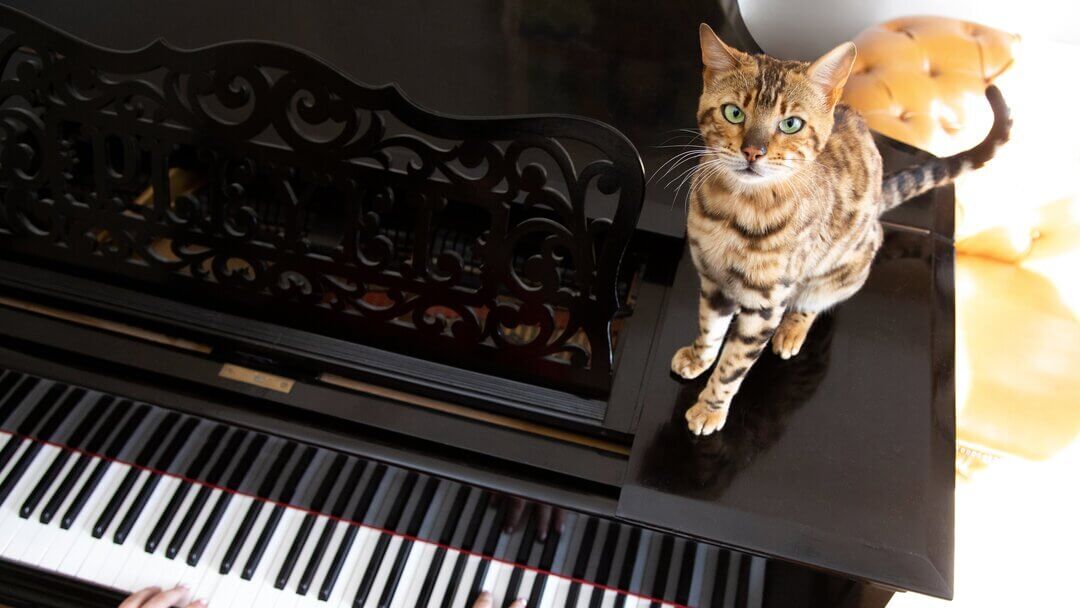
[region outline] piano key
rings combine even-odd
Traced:
[[[0,376],[0,425],[5,423],[8,415],[7,410],[8,396],[15,384],[21,380],[23,376],[17,372],[5,370]],[[14,410],[14,404],[10,408]]]
[[[182,564],[181,569],[183,573],[181,577],[177,582],[190,588],[194,588],[201,580],[205,571],[212,568],[211,564],[205,562],[200,564],[191,565],[186,560],[171,558],[166,554],[166,559],[171,559],[178,564]],[[210,509],[203,509],[198,512],[191,527],[195,529],[202,528],[210,514]],[[176,554],[181,555],[189,552],[195,540],[195,535],[191,533]],[[209,491],[207,495],[207,501],[215,501],[222,495],[223,491],[215,488]],[[188,513],[195,512],[192,507]]]
[[[248,508],[236,531],[236,535],[230,541],[235,542],[241,539],[241,544],[238,550],[240,555],[248,555],[257,540],[256,535],[244,532],[245,528],[254,527],[261,530],[272,510],[268,508],[261,508],[266,504],[260,499],[253,499],[250,503]],[[215,607],[227,608],[240,591],[242,583],[244,586],[249,582],[242,579],[238,568],[225,569],[220,567],[218,571],[221,576],[221,585],[215,595]],[[226,552],[225,558],[227,559],[232,551],[231,546]],[[254,512],[254,519],[248,524],[248,517]]]
[[[8,436],[6,441],[0,451],[0,469],[9,461],[20,446],[36,434],[47,414],[49,414],[67,389],[67,385],[57,384],[52,384],[46,391],[45,395],[38,401],[29,403],[30,408],[23,420],[16,426],[14,434]],[[15,468],[0,480],[0,503],[25,469],[25,464],[22,470]]]
[[[711,599],[711,606],[715,608],[724,608],[734,604],[734,589],[727,584],[730,579],[733,568],[737,571],[737,559],[732,559],[733,554],[727,551],[721,551],[717,562]]]
[[[387,608],[391,605],[393,597],[397,592],[403,576],[409,580],[406,568],[409,564],[414,544],[414,538],[418,535],[425,519],[431,513],[430,508],[439,485],[439,479],[429,477],[424,482],[422,489],[407,527],[404,532],[409,538],[403,539],[401,548],[394,557],[393,562],[387,575],[382,594],[377,605],[380,608]]]
[[[30,494],[20,510],[20,517],[34,522],[38,525],[25,527],[23,533],[33,536],[34,540],[28,544],[22,556],[12,556],[17,560],[34,566],[38,566],[51,545],[54,537],[59,532],[59,527],[42,525],[34,516],[33,511],[24,518],[25,504],[31,500]],[[56,477],[62,478],[74,464],[76,460],[67,458]],[[67,452],[62,449],[58,449],[53,461],[54,465],[59,456]],[[35,485],[34,492],[39,488]]]
[[[546,602],[542,603],[540,608],[558,608],[566,605],[572,582],[569,578],[559,577],[552,580],[555,584],[555,588],[551,598],[550,603]]]
[[[256,520],[262,513],[264,502],[259,499],[251,503],[234,536],[231,540],[229,547],[222,559],[220,567],[221,574],[228,574],[240,556],[243,545],[248,542]],[[277,482],[274,472],[279,472],[283,470],[297,448],[297,444],[293,442],[287,442],[280,448],[269,470],[265,472],[257,493],[258,498],[268,498]],[[250,539],[251,543],[255,543],[255,539]]]
[[[346,463],[346,457],[342,454],[338,454],[332,462],[317,491],[311,506],[313,512],[306,515],[296,536],[293,540],[275,580],[275,588],[284,589],[292,575],[292,571],[304,550],[311,532],[316,523],[317,513],[321,512]]]
[[[338,519],[344,515],[346,509],[354,494],[362,492],[360,481],[367,467],[366,461],[358,461],[354,463],[331,511],[332,518],[326,520],[311,556],[308,560],[296,588],[297,594],[306,595],[314,581],[319,579],[315,576],[321,566],[330,562],[335,552],[336,544],[330,544],[334,536],[348,524],[339,524]],[[343,530],[340,535],[345,535]]]
[[[589,603],[590,608],[599,608],[604,599],[604,591],[599,586],[607,586],[616,554],[616,549],[621,538],[622,527],[615,523],[610,523],[602,546],[596,571],[590,579],[597,585],[592,591]]]
[[[0,425],[5,424],[14,412],[18,406],[22,405],[24,401],[31,391],[36,388],[40,381],[37,377],[25,376],[13,372],[10,377],[12,383],[17,382],[13,389],[8,392],[0,402]],[[3,468],[3,463],[0,463],[0,468]]]
[[[656,560],[653,565],[655,572],[652,577],[652,586],[649,591],[649,594],[653,600],[649,605],[653,608],[659,608],[661,600],[665,597],[665,593],[669,585],[667,585],[674,546],[674,538],[670,536],[664,535],[660,541],[659,553]]]
[[[247,448],[226,483],[226,487],[231,492],[223,492],[215,502],[210,514],[200,531],[188,554],[187,561],[189,565],[194,566],[198,564],[220,523],[232,500],[232,491],[236,491],[252,471],[252,466],[257,455],[261,452],[267,441],[266,435],[258,434],[250,441]]]
[[[678,570],[678,576],[674,598],[675,603],[685,605],[689,602],[691,583],[692,585],[697,551],[697,543],[690,541],[684,547],[680,564]]]
[[[484,540],[480,553],[483,558],[476,565],[472,576],[464,579],[462,583],[467,589],[466,603],[471,604],[475,602],[479,594],[484,588],[484,584],[488,577],[488,573],[491,566],[491,558],[501,554],[500,549],[504,548],[509,540],[504,532],[504,526],[509,502],[505,499],[499,501],[499,505],[486,516],[484,522],[481,526],[481,536]]]
[[[414,604],[415,608],[437,608],[443,605],[444,599],[448,593],[453,593],[449,583],[459,558],[461,558],[464,565],[464,553],[455,549],[447,548],[444,552],[441,565],[432,583],[430,595],[425,599],[423,593]]]
[[[105,460],[94,458],[91,473],[82,486],[85,492],[81,491],[72,502],[65,514],[61,527],[72,531],[71,544],[58,569],[62,573],[74,576],[78,573],[95,544],[95,540],[90,534],[93,523],[93,512],[98,505],[103,505],[106,498],[115,490],[129,466],[119,463],[111,463]]]
[[[631,527],[627,548],[625,552],[626,557],[623,561],[616,586],[622,590],[631,591],[638,588],[636,584],[636,573],[640,572],[642,563],[644,559],[645,549],[642,540],[643,529],[636,527]],[[624,608],[627,604],[628,594],[620,594],[616,599],[615,604],[616,608]]]
[[[377,576],[383,565],[383,561],[393,544],[393,552],[397,551],[400,538],[391,536],[389,532],[381,532],[371,557],[365,567],[365,573],[362,579],[353,603],[354,608],[362,608],[367,602],[369,595],[377,599],[384,582],[376,580]],[[395,493],[393,505],[387,517],[381,527],[385,530],[393,530],[397,528],[404,510],[418,479],[418,475],[414,472],[409,472]],[[388,563],[386,570],[390,567]]]
[[[260,533],[257,541],[251,554],[249,555],[242,574],[242,578],[249,579],[258,567],[269,543],[276,532],[278,524],[284,513],[284,506],[277,504],[273,508],[265,526]],[[300,455],[277,498],[279,503],[289,503],[293,498],[303,479],[308,472],[316,451],[314,447],[307,447]]]
[[[539,561],[536,565],[539,571],[531,573],[533,578],[526,605],[539,606],[543,603],[547,590],[549,574],[553,569],[562,534],[557,530],[551,530],[544,542],[543,549],[540,555]]]
[[[571,574],[572,578],[577,580],[572,581],[568,590],[564,605],[568,608],[573,608],[577,606],[581,588],[580,580],[585,578],[587,568],[593,553],[593,546],[595,542],[599,521],[595,518],[589,517],[586,522],[583,534]]]
[[[516,554],[513,560],[517,567],[512,568],[509,580],[504,591],[500,597],[506,598],[501,605],[508,607],[509,603],[518,597],[524,573],[523,566],[528,565],[529,560],[536,537],[539,518],[539,504],[525,515],[527,518],[522,538]]]
[[[400,583],[401,588],[394,597],[391,606],[393,608],[411,608],[417,604],[424,582],[425,576],[431,568],[437,546],[433,543],[425,542],[417,542],[412,551],[412,555],[405,568],[405,572]]]
[[[199,450],[195,458],[189,465],[184,474],[184,478],[177,487],[162,513],[145,546],[148,552],[153,553],[165,538],[171,538],[179,527],[183,520],[176,521],[177,513],[181,514],[181,518],[187,513],[187,509],[194,501],[195,496],[190,496],[193,485],[192,480],[198,479],[211,460],[212,456],[219,448],[227,429],[224,425],[219,424],[212,429],[209,436]],[[181,508],[182,503],[186,508]]]
[[[747,576],[748,586],[748,591],[745,604],[746,608],[761,608],[764,598],[763,599],[767,563],[764,558],[747,556],[750,561],[749,570],[749,575]]]
[[[218,588],[222,586],[227,578],[239,578],[236,572],[229,574],[221,574],[218,565],[229,547],[230,542],[240,524],[244,514],[253,500],[250,496],[235,495],[228,502],[217,528],[221,533],[209,539],[203,551],[202,559],[198,561],[204,568],[202,576],[198,584],[192,587],[193,597],[206,599],[223,597],[218,592]]]
[[[686,605],[700,605],[705,601],[706,597],[703,593],[704,583],[707,577],[706,573],[706,557],[709,547],[704,544],[694,543],[695,547],[695,556],[691,574],[690,573],[691,581],[690,588],[686,600]]]
[[[372,553],[380,535],[379,531],[369,527],[350,524],[347,528],[335,557],[323,578],[324,583],[318,595],[318,601],[324,601],[333,606],[351,606],[364,575],[366,564]],[[347,570],[344,565],[349,565]]]
[[[185,543],[190,547],[195,541],[194,535],[189,539],[192,529],[201,529],[209,514],[204,512],[204,507],[211,497],[212,487],[218,484],[233,460],[247,434],[244,430],[235,429],[232,433],[224,448],[217,457],[217,461],[207,475],[204,481],[205,485],[200,485],[196,495],[176,531],[170,540],[165,553],[167,558],[175,558],[180,552]]]
[[[97,487],[100,481],[107,471],[111,470],[115,471],[121,468],[125,471],[130,467],[111,461],[119,456],[135,435],[151,409],[143,404],[132,409],[132,402],[124,400],[118,405],[117,409],[130,412],[127,416],[124,423],[117,431],[104,450],[105,459],[100,459],[95,465],[91,475],[83,485],[72,504],[64,514],[61,520],[61,528],[69,528],[79,516],[86,503]],[[115,484],[110,489],[110,495],[121,482],[117,479]]]
[[[447,560],[447,547],[452,541],[455,533],[462,521],[463,512],[472,492],[467,486],[458,486],[438,540],[439,546],[434,551],[432,558],[425,571],[423,581],[414,604],[419,608],[426,606],[430,600],[437,580]],[[447,570],[447,578],[452,568]]]
[[[336,585],[344,564],[361,530],[365,531],[363,535],[365,541],[368,536],[378,536],[371,528],[360,528],[355,524],[350,524],[322,581],[319,593],[319,600],[327,600]],[[390,485],[393,475],[387,475],[387,466],[378,464],[373,470],[354,509],[352,522],[362,522],[367,518],[376,497],[383,493],[385,487]]]
[[[93,534],[95,538],[100,538],[111,524],[113,519],[120,510],[120,506],[125,500],[134,486],[141,469],[149,466],[154,453],[162,447],[168,434],[174,429],[180,417],[178,413],[171,413],[149,424],[156,425],[156,429],[136,456],[134,463],[138,467],[130,469],[116,492],[109,501],[106,507],[95,524]]]
[[[128,556],[121,571],[114,584],[118,588],[129,590],[139,588],[138,584],[144,567],[153,555],[145,551],[145,545],[156,522],[155,514],[159,512],[180,482],[178,478],[169,476],[165,477],[148,472],[148,476],[127,513],[131,514],[136,508],[140,508],[142,515],[131,519],[131,525],[119,542],[116,534],[120,534],[119,527],[125,525],[130,519],[125,515],[113,537],[113,543],[122,542],[128,549]]]
[[[289,540],[295,535],[303,520],[305,513],[297,509],[286,509],[277,505],[282,511],[278,524],[270,537],[270,543],[264,551],[259,563],[251,570],[243,573],[248,584],[242,586],[246,592],[240,596],[248,598],[246,606],[266,606],[273,605],[272,597],[279,596],[284,593],[273,586],[274,580],[289,549]]]
[[[19,516],[19,507],[35,486],[37,476],[43,473],[52,457],[58,449],[54,446],[46,446],[42,449],[33,450],[33,446],[41,446],[41,444],[26,442],[25,448],[17,452],[18,460],[27,464],[21,469],[24,474],[17,481],[12,483],[9,493],[11,499],[0,506],[0,556],[9,556],[7,545],[25,525],[30,525],[27,520]],[[24,460],[23,456],[33,454],[38,457]],[[13,466],[9,471],[9,475],[17,467]]]
[[[51,466],[41,478],[22,506],[20,516],[27,518],[31,516],[57,479],[63,479],[69,467],[73,453],[67,449],[59,451],[55,457]],[[94,427],[104,417],[109,400],[99,399],[88,411],[83,412],[82,418],[74,431],[65,443],[70,447],[79,448],[85,443]],[[74,389],[65,399],[66,404],[70,403],[73,409],[76,396],[80,400],[85,397],[86,391],[82,389]]]
[[[468,526],[465,531],[461,544],[463,548],[475,553],[481,546],[482,538],[481,534],[485,520],[489,518],[490,505],[492,498],[492,494],[488,492],[482,492],[479,496]],[[465,575],[469,565],[469,555],[463,552],[457,557],[439,608],[450,608],[462,589],[467,594],[471,588],[472,577]]]
[[[735,599],[733,607],[743,608],[747,604],[749,569],[749,565],[750,559],[748,555],[740,554],[731,561],[737,564],[737,568],[733,575],[732,582],[735,589]]]
[[[102,535],[93,536],[100,541],[94,542],[94,549],[90,554],[80,571],[78,577],[89,580],[93,580],[106,585],[112,585],[125,561],[125,556],[129,553],[128,548],[112,541],[111,534],[105,536],[106,532],[115,533],[115,528],[119,525],[119,521],[115,521],[104,529]],[[124,476],[124,480],[134,472],[136,480],[148,473],[130,467]],[[118,508],[127,509],[137,496],[129,493]]]

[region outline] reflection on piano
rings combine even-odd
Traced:
[[[112,607],[131,589],[184,582],[213,606],[462,607],[488,589],[501,607],[520,595],[534,608],[881,606],[898,590],[951,595],[953,450],[951,189],[933,191],[889,217],[887,243],[864,290],[819,324],[807,352],[786,363],[767,354],[748,377],[725,431],[703,441],[689,437],[679,419],[697,388],[670,375],[669,358],[695,332],[698,280],[684,252],[681,211],[647,185],[639,151],[665,139],[642,122],[629,139],[609,124],[576,114],[459,119],[418,108],[395,87],[366,87],[296,48],[243,41],[189,52],[158,43],[128,54],[85,43],[17,11],[0,7],[0,401],[0,602],[17,606]],[[431,45],[506,40],[512,63],[529,54],[542,69],[507,66],[532,101],[559,97],[529,79],[550,77],[569,40],[589,41],[596,59],[646,34],[574,36],[600,3],[587,1],[560,26],[556,15],[507,2],[503,21],[445,14],[478,31],[434,33]],[[404,0],[369,9],[367,25],[433,8]],[[891,168],[910,162],[919,154],[882,138],[878,143]],[[611,86],[656,62],[638,57],[597,86]],[[656,105],[638,98],[610,117],[620,124]],[[694,32],[700,17],[674,11],[663,27]],[[644,4],[620,13],[619,27],[635,27],[630,15],[656,13]]]

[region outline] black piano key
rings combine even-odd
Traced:
[[[227,429],[224,425],[219,424],[212,429],[209,436],[184,474],[184,478],[178,485],[149,536],[144,548],[146,552],[153,553],[162,541],[164,536],[193,485],[191,480],[198,479],[223,440]]]
[[[249,580],[253,576],[276,530],[285,509],[283,505],[291,502],[301,480],[309,468],[316,453],[316,448],[308,446],[303,452],[278,496],[277,502],[283,504],[276,504],[273,509],[249,556],[241,575],[242,579]]]
[[[56,403],[67,387],[60,384],[53,384],[41,400],[30,405],[30,411],[16,428],[13,435],[9,437],[6,443],[0,450],[0,469],[1,471],[22,444],[25,438],[32,437],[43,419]]]
[[[740,607],[747,606],[748,602],[751,556],[739,553],[737,558],[739,565],[737,573],[737,583],[735,598],[735,606]]]
[[[113,538],[115,544],[123,544],[161,480],[161,471],[168,470],[183,447],[199,424],[198,420],[194,418],[187,418],[181,425],[152,464],[152,470],[119,524]]]
[[[665,594],[672,555],[674,548],[674,538],[668,535],[664,535],[661,541],[660,552],[656,565],[656,573],[650,595],[654,600],[663,599]],[[650,608],[659,608],[660,604],[657,600],[650,603]]]
[[[301,552],[307,541],[317,517],[316,513],[321,513],[330,494],[346,462],[346,457],[342,454],[338,454],[333,461],[317,491],[311,506],[313,513],[306,514],[283,562],[275,581],[275,588],[284,589],[290,577]]]
[[[232,493],[227,491],[220,495],[198,535],[193,543],[187,558],[188,565],[196,566],[200,560],[206,547],[216,530],[232,498]],[[225,483],[225,487],[230,490],[237,490],[249,474],[256,458],[261,452],[267,441],[267,436],[260,434],[254,437],[244,452],[233,471]]]
[[[577,605],[580,592],[580,580],[584,578],[589,560],[592,554],[592,548],[595,541],[598,522],[597,518],[589,517],[586,523],[586,526],[572,572],[573,581],[568,592],[567,599],[565,606],[568,608],[573,608]]]
[[[531,554],[536,538],[539,519],[539,505],[537,505],[528,517],[525,530],[514,563],[519,565],[512,570],[505,596],[505,606],[509,608],[510,604],[519,597],[520,586],[524,575],[524,569],[519,566],[529,565],[528,560]]]
[[[451,542],[461,521],[463,512],[470,494],[470,489],[466,486],[462,486],[458,489],[438,540],[439,545],[434,552],[433,557],[425,576],[416,604],[416,608],[425,608],[429,601],[447,552],[446,548]]]
[[[137,455],[134,462],[136,466],[129,469],[95,524],[91,534],[95,538],[101,538],[109,526],[136,482],[140,473],[140,469],[148,466],[154,454],[164,443],[168,433],[174,429],[181,415],[175,413],[170,413],[164,417],[154,432]]]
[[[86,445],[86,453],[81,454],[51,498],[46,504],[40,517],[41,524],[49,524],[93,458],[88,454],[99,452],[111,433],[120,423],[126,411],[120,404],[115,404],[113,397],[102,395],[95,406],[103,404],[110,409],[107,416]]]
[[[107,470],[112,465],[111,460],[118,456],[137,431],[150,410],[149,406],[140,405],[131,412],[123,425],[107,446],[104,453],[107,458],[100,460],[61,519],[61,527],[67,529],[73,524]],[[130,401],[122,401],[117,409],[126,410],[130,409],[132,405]]]
[[[23,376],[19,373],[11,371],[4,371],[0,378],[0,425],[2,425],[10,414],[8,407],[8,395],[15,385]],[[13,404],[9,409],[13,411],[15,406]]]
[[[232,462],[235,454],[239,452],[240,447],[248,432],[235,428],[224,448],[218,456],[217,461],[205,478],[205,485],[200,485],[199,490],[177,528],[166,549],[166,557],[172,559],[176,557],[210,496],[213,487],[218,485],[228,467]]]
[[[616,548],[621,532],[621,526],[612,522],[608,528],[608,532],[602,547],[594,581],[598,586],[594,588],[590,600],[589,608],[599,608],[602,602],[605,590],[601,587],[607,587]]]
[[[551,530],[545,542],[543,551],[537,565],[538,569],[529,598],[525,606],[540,606],[547,583],[548,576],[547,572],[551,572],[554,562],[555,556],[559,546],[561,533],[557,530]]]
[[[374,582],[391,537],[388,532],[382,532],[379,537],[353,602],[354,608],[363,608]],[[418,474],[414,472],[409,472],[406,477],[401,487],[383,526],[384,530],[395,530],[418,479]]]
[[[729,570],[729,563],[732,554],[728,551],[724,550],[720,550],[717,559],[717,565],[713,583],[711,606],[714,608],[723,608],[726,593]]]
[[[313,550],[308,563],[295,590],[300,595],[305,595],[310,588],[317,570],[324,556],[338,522],[337,520],[342,517],[347,506],[355,492],[360,491],[359,482],[367,466],[367,461],[356,461],[353,466],[349,475],[331,511],[331,519],[327,520]]]
[[[262,499],[268,499],[278,480],[277,473],[283,470],[297,448],[297,444],[289,441],[278,454],[270,468],[265,472],[263,480],[258,489],[257,499],[252,501],[223,558],[219,570],[220,574],[228,574],[234,564],[243,545],[251,531],[264,503]]]
[[[641,528],[633,527],[631,533],[625,553],[625,557],[620,574],[617,585],[619,589],[629,591],[636,563],[635,559],[640,547],[642,532]],[[615,608],[624,608],[627,600],[627,595],[621,593],[616,596]]]
[[[354,510],[352,521],[356,523],[349,525],[327,572],[319,592],[319,599],[324,601],[328,599],[339,576],[345,560],[354,541],[357,530],[357,524],[364,521],[374,498],[385,477],[387,470],[385,465],[378,465],[374,470]]]
[[[58,452],[50,466],[28,496],[20,510],[20,518],[27,518],[31,515],[57,477],[72,454],[69,449],[63,449]],[[109,403],[106,399],[100,399],[88,411],[67,441],[67,446],[77,449],[81,448],[95,425],[103,416]],[[85,396],[86,391],[82,389],[74,389],[65,398],[65,407],[70,410]]]
[[[68,410],[62,406],[54,408],[61,396],[67,389],[66,385],[55,384],[48,391],[42,400],[34,406],[34,410],[19,426],[17,431],[20,435],[36,437],[47,441],[67,416]],[[16,463],[0,483],[0,506],[4,503],[16,484],[39,453],[43,444],[36,440],[31,440],[30,444]],[[13,436],[9,440],[9,444],[15,447],[23,442],[22,438]],[[41,419],[50,412],[49,417],[42,424]]]
[[[685,545],[679,571],[679,575],[675,595],[675,601],[677,604],[688,605],[690,590],[692,584],[696,558],[697,548],[697,543],[690,541]]]
[[[483,582],[490,567],[490,560],[493,556],[497,547],[499,538],[504,532],[504,524],[509,499],[505,498],[500,503],[490,528],[487,533],[481,553],[481,557],[469,589],[467,604],[471,606],[475,603],[481,591]]]
[[[462,541],[462,548],[475,552],[481,526],[492,497],[490,493],[484,492],[479,499],[471,518]],[[458,556],[451,574],[443,601],[440,608],[451,608],[453,598],[456,596],[457,590],[461,583],[468,557],[463,551]]]
[[[408,559],[414,544],[413,538],[417,537],[439,484],[438,480],[434,478],[427,478],[412,517],[404,533],[409,537],[402,541],[401,547],[394,560],[378,604],[378,608],[388,608],[395,594],[406,563]]]
[[[14,389],[10,389],[0,402],[0,425],[3,425],[14,411],[24,400],[31,391],[39,384],[40,380],[34,377],[25,376],[15,373],[11,373],[8,377],[13,384],[17,378],[19,381]],[[0,463],[1,469],[4,463]]]

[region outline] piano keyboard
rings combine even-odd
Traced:
[[[423,474],[12,371],[0,377],[0,559],[124,592],[183,584],[214,607],[468,607],[482,589],[493,593],[497,607],[525,597],[530,608],[650,608],[666,605],[736,608],[761,605],[765,560],[644,529],[505,496]]]

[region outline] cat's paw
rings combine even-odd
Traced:
[[[718,409],[711,409],[703,402],[699,402],[686,411],[685,417],[688,423],[689,430],[695,435],[708,435],[723,428],[727,418],[728,410],[726,407]]]
[[[772,351],[785,360],[798,355],[805,341],[810,329],[813,318],[808,315],[804,316],[797,314],[790,316],[786,315],[772,337]]]
[[[715,361],[715,357],[707,360],[697,355],[692,347],[687,346],[679,349],[672,359],[671,368],[674,373],[685,379],[694,379],[710,368]]]

